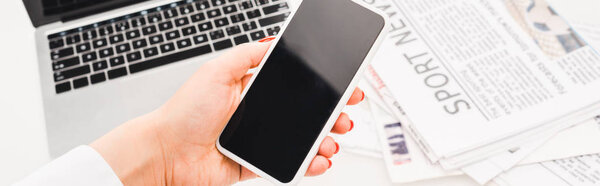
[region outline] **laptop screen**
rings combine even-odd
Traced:
[[[61,20],[69,20],[86,16],[117,8],[146,0],[23,0],[23,1],[33,24],[36,27]]]

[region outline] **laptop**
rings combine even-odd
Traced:
[[[122,123],[156,109],[162,104],[204,63],[230,48],[244,43],[256,41],[279,32],[280,26],[290,13],[288,3],[284,0],[112,0],[23,0],[31,20],[36,29],[35,34],[48,143],[51,157],[56,157],[81,144],[88,144]]]

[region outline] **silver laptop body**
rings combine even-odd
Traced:
[[[49,150],[52,157],[56,157],[79,145],[90,143],[126,121],[154,110],[162,104],[205,62],[213,58],[229,48],[242,43],[255,41],[265,36],[278,34],[279,25],[290,13],[285,0],[177,0],[154,0],[141,2],[66,22],[59,21],[37,27],[35,33]],[[144,17],[145,24],[134,22],[132,17],[127,15]],[[152,13],[163,14],[161,19],[150,21],[149,17]],[[168,32],[178,31],[179,37],[169,40]],[[164,11],[169,8],[175,9],[177,13],[166,16]],[[113,29],[112,34],[100,29],[109,24]],[[164,37],[162,42],[150,37],[157,35]],[[151,29],[143,30],[149,26],[154,26],[157,32],[151,33]],[[172,28],[159,24],[172,21]],[[92,38],[89,30],[96,30],[96,37]],[[99,39],[106,38],[106,43],[94,43]],[[139,30],[138,36],[129,32]],[[204,19],[200,20],[198,14],[204,14]],[[188,23],[178,26],[184,23],[181,18],[187,19]],[[207,28],[206,23],[211,23],[212,28]],[[126,22],[130,25],[126,27],[121,22]],[[139,44],[143,38],[145,45]],[[80,46],[87,42],[90,46]],[[193,25],[195,32],[189,30]],[[62,46],[57,40],[62,39]],[[78,35],[79,39],[70,36]],[[208,7],[200,5],[208,3]],[[73,49],[72,55],[68,47]],[[106,33],[101,37],[102,30]],[[116,36],[122,34],[122,39]],[[110,49],[112,53],[103,49]],[[96,53],[94,57],[89,53]],[[215,13],[218,8],[219,14]]]

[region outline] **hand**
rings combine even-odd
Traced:
[[[270,42],[245,44],[236,47],[218,58],[204,64],[177,92],[167,103],[153,112],[135,119],[124,124],[91,144],[104,158],[113,169],[125,185],[225,185],[256,177],[256,175],[223,155],[216,148],[216,141],[221,131],[241,101],[241,93],[251,77],[246,71],[259,65],[270,44]],[[312,176],[323,174],[331,165],[330,158],[339,151],[339,145],[330,137],[326,137],[320,146],[317,156],[312,161],[305,175]],[[353,129],[353,123],[346,113],[341,113],[331,132],[343,134]],[[357,88],[348,103],[352,105],[358,103],[364,99],[364,93]]]

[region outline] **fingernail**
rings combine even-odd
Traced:
[[[352,130],[354,126],[354,122],[351,120],[350,119],[351,125],[351,126],[348,132],[352,131]]]
[[[361,101],[363,101],[365,97],[365,95],[364,91],[360,91],[362,92],[362,96]]]
[[[275,39],[275,37],[271,36],[267,36],[269,37],[266,37],[258,41],[259,42],[264,43],[262,42],[267,42],[271,41]]]
[[[328,168],[331,168],[332,164],[332,161],[328,159],[329,164]]]
[[[336,142],[335,143],[336,149],[334,153],[335,154],[337,154],[339,152],[340,148],[339,144]]]

